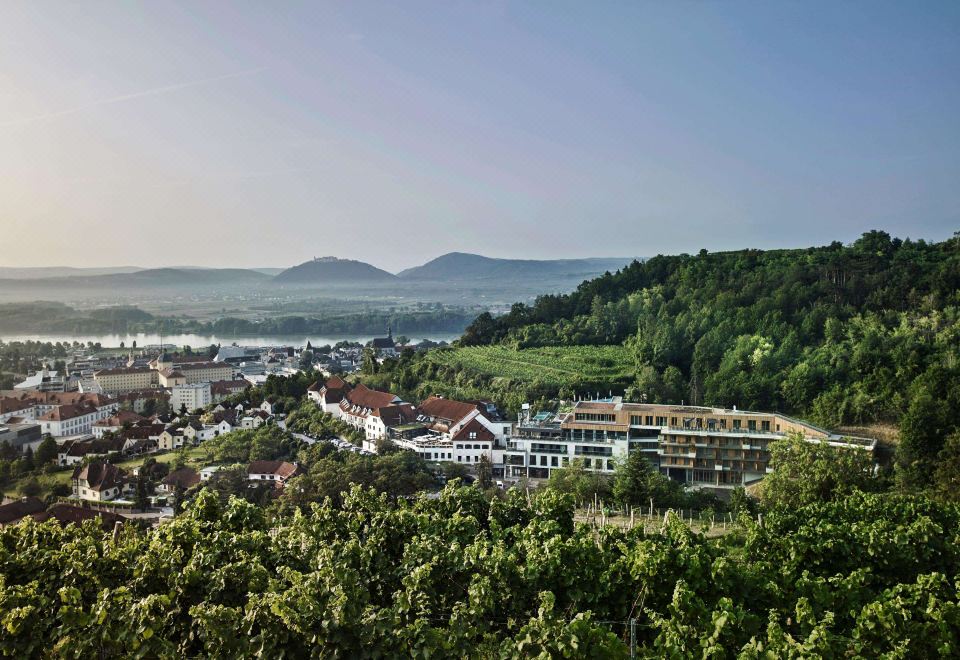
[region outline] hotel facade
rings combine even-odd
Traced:
[[[589,470],[612,475],[618,462],[633,452],[641,452],[662,474],[693,487],[724,491],[753,483],[771,471],[769,445],[793,432],[812,442],[820,441],[871,451],[875,448],[875,440],[842,436],[781,414],[706,407],[625,403],[615,396],[610,400],[577,402],[571,411],[557,415],[543,415],[518,421],[506,451],[505,460],[508,477],[549,478],[552,469],[566,467],[577,459]]]

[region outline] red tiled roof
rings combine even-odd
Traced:
[[[99,370],[94,372],[94,376],[124,375],[131,374],[149,374],[152,370],[147,367],[118,367],[116,368]]]
[[[434,418],[435,420],[448,422],[452,425],[458,422],[475,411],[481,410],[477,405],[467,403],[459,401],[435,396],[431,396],[419,405],[418,411],[421,415],[425,415]]]
[[[75,405],[61,405],[51,410],[38,418],[39,421],[61,421],[70,419],[97,412],[97,407],[92,404],[86,403]]]
[[[402,403],[378,408],[373,413],[373,415],[380,418],[386,426],[397,426],[415,421],[417,414],[415,409],[410,403]]]
[[[188,467],[183,467],[168,474],[161,482],[168,486],[175,487],[179,486],[185,489],[200,483],[200,476],[198,472],[192,468]]]
[[[491,442],[495,440],[495,435],[475,418],[466,423],[462,428],[452,439],[461,441],[465,440],[486,441]],[[469,433],[476,433],[475,437],[471,438]]]
[[[121,410],[111,417],[100,420],[94,423],[94,426],[101,427],[120,427],[126,424],[137,424],[145,419],[140,415],[131,411],[127,411]]]
[[[341,404],[342,407],[347,404],[372,410],[393,404],[398,397],[392,393],[379,391],[368,388],[364,384],[360,384],[346,393],[344,400]]]
[[[251,474],[274,474],[285,479],[301,473],[302,469],[296,464],[284,461],[268,461],[263,460],[251,462],[246,473]]]
[[[72,479],[75,480],[86,481],[89,489],[99,491],[105,489],[122,486],[126,481],[126,475],[120,468],[110,463],[95,461],[86,465],[77,467],[73,472]]]

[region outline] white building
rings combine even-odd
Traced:
[[[185,406],[188,411],[193,411],[207,406],[212,403],[212,396],[210,382],[177,385],[171,388],[170,401],[171,410],[179,411]]]

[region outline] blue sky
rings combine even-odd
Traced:
[[[325,254],[362,259],[395,271],[453,249],[509,257],[629,256],[753,247],[801,246],[853,240],[863,231],[878,227],[903,237],[943,239],[960,227],[960,3],[807,2],[277,3],[72,3],[7,1],[0,10],[0,241],[18,248],[3,251],[0,265],[287,265]]]

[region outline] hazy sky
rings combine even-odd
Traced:
[[[743,247],[801,246],[853,240],[864,230],[879,227],[899,236],[944,239],[960,226],[960,2],[684,2],[361,2],[56,2],[4,0],[0,10],[0,265],[138,265],[283,266],[330,253],[397,270],[454,249],[508,257],[630,256]]]

